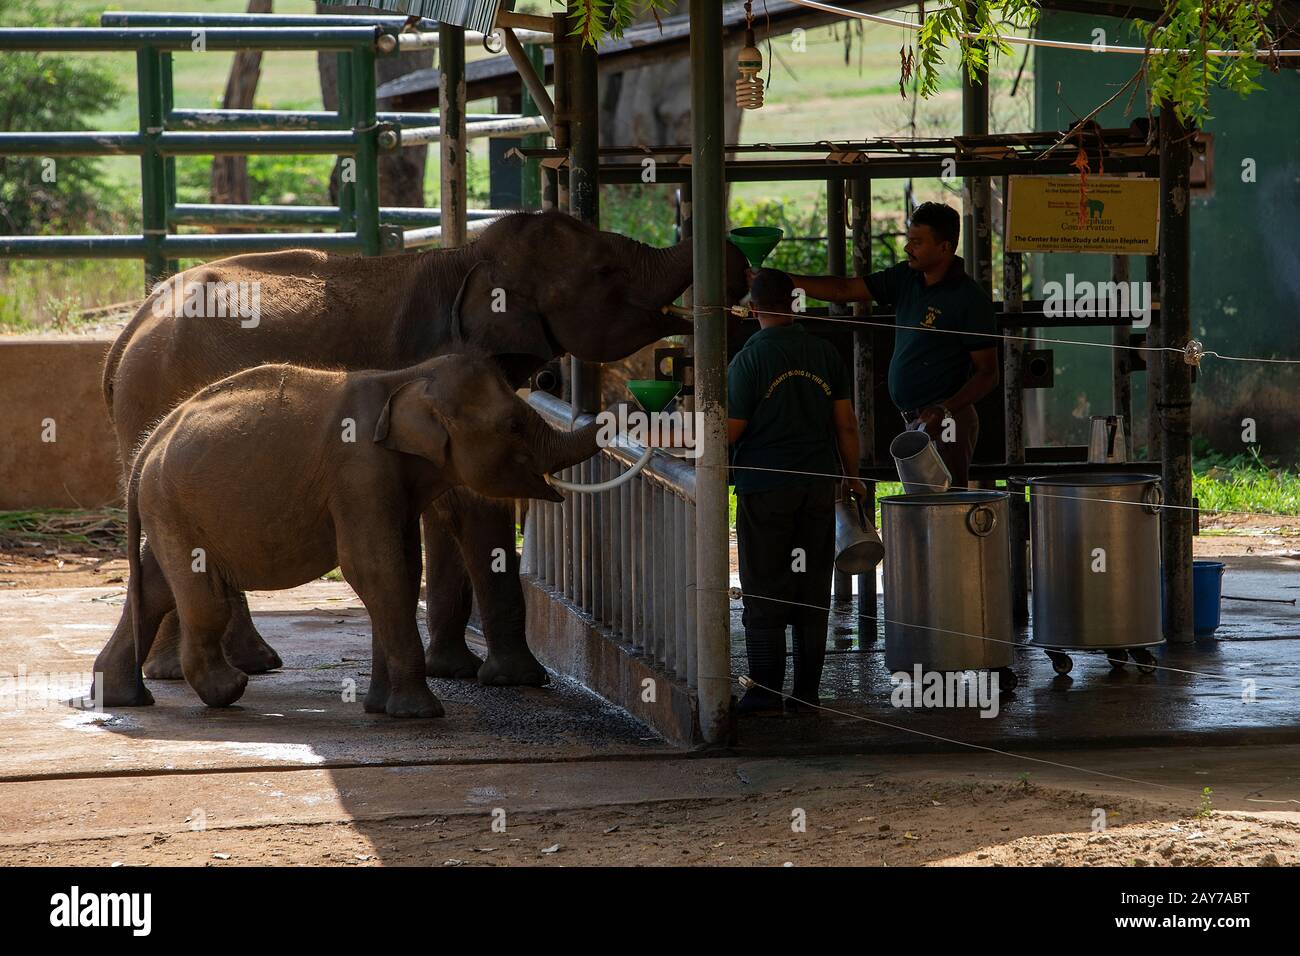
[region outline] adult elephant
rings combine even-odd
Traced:
[[[189,269],[154,291],[115,342],[105,362],[104,391],[126,473],[149,430],[167,411],[203,386],[245,368],[275,361],[365,370],[406,368],[441,352],[477,347],[496,357],[512,387],[521,387],[544,362],[563,353],[597,363],[621,358],[664,336],[692,332],[691,323],[662,313],[692,282],[691,241],[660,249],[586,225],[558,211],[505,215],[468,246],[372,259],[302,250],[238,256]],[[512,503],[493,501],[459,489],[442,496],[423,516],[430,643],[425,659],[428,676],[477,679],[495,685],[542,685],[548,677],[525,643],[525,609],[515,548]],[[106,705],[149,704],[136,677],[130,622],[120,623],[96,662]],[[221,642],[230,661],[248,674],[280,667],[280,658],[256,632],[242,597]],[[174,616],[164,620],[144,671],[147,677],[179,679],[181,672]],[[465,645],[465,627],[476,594],[489,655],[482,662]],[[745,259],[727,244],[727,286],[733,303],[745,293]],[[234,314],[220,305],[238,300]]]

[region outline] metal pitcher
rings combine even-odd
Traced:
[[[947,492],[951,486],[952,478],[930,436],[924,430],[908,430],[893,439],[890,446],[890,454],[894,458],[900,479],[906,494]]]
[[[835,538],[836,552],[834,562],[837,571],[848,574],[871,574],[883,558],[885,549],[880,537],[872,523],[867,517],[861,501],[851,497],[835,503]]]
[[[1090,420],[1090,436],[1088,461],[1092,463],[1124,463],[1127,459],[1127,454],[1123,416],[1112,415],[1108,416],[1093,416]]]

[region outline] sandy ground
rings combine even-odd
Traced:
[[[1123,794],[1142,788],[1122,785],[1103,795],[1091,781],[1061,771],[1042,784],[1025,773],[970,771],[971,758],[915,757],[884,760],[854,757],[862,769],[827,770],[813,762],[785,761],[770,781],[757,780],[774,761],[678,760],[675,764],[707,764],[713,775],[730,774],[762,791],[751,796],[719,796],[716,783],[690,779],[685,786],[715,795],[701,799],[628,800],[611,805],[513,809],[512,799],[505,826],[494,829],[489,807],[447,807],[444,811],[403,814],[400,807],[371,819],[233,823],[196,831],[178,817],[166,825],[148,822],[121,833],[92,824],[93,836],[69,833],[58,839],[43,839],[41,832],[5,833],[0,846],[0,865],[420,865],[533,866],[611,865],[1122,866],[1271,866],[1300,864],[1300,812],[1198,809],[1191,789],[1173,802]],[[359,778],[383,772],[358,770],[337,778],[331,786],[383,790],[382,784]],[[618,790],[618,776],[642,773],[636,764],[609,765],[611,790]],[[492,778],[498,783],[528,772],[516,767]],[[1280,798],[1256,802],[1300,808],[1300,802]],[[441,773],[476,773],[469,768],[441,769]],[[202,778],[188,801],[201,800]],[[1103,810],[1107,827],[1094,830]],[[666,777],[683,772],[666,767]]]

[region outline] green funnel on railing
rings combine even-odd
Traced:
[[[754,269],[758,269],[766,257],[783,237],[783,230],[777,227],[759,226],[733,228],[729,234],[730,241],[740,249]]]
[[[626,383],[629,390],[642,409],[649,413],[657,413],[667,407],[682,389],[682,382],[667,380],[630,380]]]

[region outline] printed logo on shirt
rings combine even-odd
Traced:
[[[827,396],[832,396],[832,389],[825,380],[813,373],[799,369],[785,372],[775,378],[769,386],[763,398],[769,398],[781,383],[793,376],[801,376],[814,382],[824,391]]]
[[[921,325],[927,328],[933,328],[937,320],[941,315],[941,310],[934,306],[927,307],[925,316],[922,321]]]

